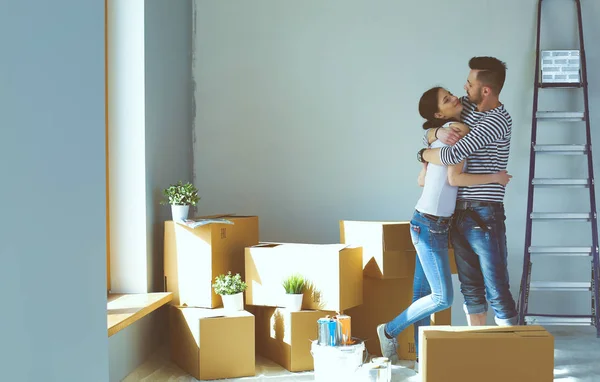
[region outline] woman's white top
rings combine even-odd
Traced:
[[[426,170],[425,182],[421,196],[416,205],[416,209],[420,212],[436,216],[445,217],[450,217],[454,212],[456,204],[456,200],[458,191],[458,187],[450,185],[448,181],[448,166],[429,163]],[[449,146],[437,140],[431,143],[430,148],[436,148]],[[451,123],[446,123],[444,127],[448,126]]]

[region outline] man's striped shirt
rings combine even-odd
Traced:
[[[466,173],[485,174],[495,173],[502,170],[506,170],[509,156],[512,124],[512,118],[503,105],[485,112],[476,112],[476,104],[470,102],[467,97],[461,97],[463,108],[460,119],[471,128],[471,132],[454,145],[441,148],[440,159],[445,166],[459,163],[467,158],[467,164]],[[488,184],[465,187],[459,187],[457,199],[483,201],[502,202],[505,194],[505,187],[499,184]]]

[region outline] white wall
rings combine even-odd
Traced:
[[[477,55],[493,55],[508,63],[508,76],[501,98],[514,120],[509,170],[514,176],[506,195],[509,259],[513,293],[518,294],[523,254],[535,52],[536,0],[446,2],[439,0],[412,2],[351,0],[287,2],[268,0],[249,2],[195,0],[195,59],[193,69],[196,105],[194,159],[194,174],[202,199],[199,211],[206,213],[234,212],[260,215],[261,240],[314,242],[319,243],[339,241],[338,219],[409,219],[420,192],[415,180],[420,167],[415,158],[423,133],[416,105],[424,90],[439,83],[457,94],[465,94],[462,89],[468,73],[468,58]],[[573,23],[573,9],[555,0],[546,0],[545,16],[554,21],[554,33],[544,32],[556,44],[545,48],[571,48],[576,34],[558,31],[558,25]],[[593,22],[600,17],[600,4],[584,0],[589,68],[600,66],[600,50],[596,45],[600,30]],[[536,237],[579,242],[588,238],[575,239],[570,236],[588,231],[553,226],[537,231]],[[589,300],[558,296],[536,297],[544,310],[557,301],[572,309],[589,311]],[[599,104],[598,74],[590,74],[591,105]],[[562,279],[567,266],[556,264],[548,267],[547,279]],[[462,324],[461,295],[457,293],[453,322]],[[554,163],[550,169],[570,173],[580,165]],[[558,130],[546,137],[576,139],[571,130]],[[545,198],[540,206],[549,210],[557,204]],[[598,108],[592,111],[592,120],[600,124]],[[589,267],[581,276],[589,277]]]
[[[144,14],[145,0],[133,0],[125,2],[117,0],[107,0],[108,22],[108,65],[109,187],[110,243],[111,291],[115,293],[145,293],[151,290],[151,282],[146,234],[147,219],[146,212],[147,199],[146,190],[146,152],[144,143],[146,139],[145,112],[145,29]]]
[[[160,205],[163,189],[179,180],[192,182],[192,143],[193,99],[191,74],[192,22],[192,11],[191,0],[179,0],[175,2],[160,0],[145,0],[145,90],[146,166],[146,205],[148,248],[148,254],[152,264],[149,274],[155,291],[163,291],[164,285],[163,259],[164,221],[172,219],[170,207]]]
[[[39,1],[3,1],[0,15],[0,44],[2,51],[0,62],[0,172],[2,179],[0,190],[3,215],[0,232],[0,256],[3,270],[0,285],[3,295],[0,334],[3,350],[0,372],[4,381],[74,381],[105,382],[108,378],[108,344],[106,324],[105,134],[104,71],[104,6],[102,1],[86,2],[74,0]]]
[[[110,129],[116,133],[117,148],[122,157],[114,161],[110,167],[116,171],[114,190],[121,198],[123,210],[111,203],[111,228],[116,236],[124,240],[115,244],[116,249],[111,258],[111,264],[118,273],[113,275],[113,291],[152,292],[163,291],[163,223],[170,218],[170,207],[159,205],[162,195],[162,189],[178,180],[192,181],[192,111],[191,75],[192,17],[190,0],[171,2],[160,0],[141,0],[126,2],[111,0],[109,9],[113,10],[115,23],[111,27],[114,44],[109,52],[115,53],[114,68],[109,75],[115,87],[109,94],[114,95],[110,102],[122,112],[110,118],[116,122]],[[167,325],[166,306],[109,338],[110,382],[120,381],[144,361],[167,339]],[[113,230],[114,218],[121,223]],[[125,160],[129,165],[123,166]]]
[[[173,3],[160,0],[133,0],[125,2],[108,0],[109,21],[109,122],[111,262],[111,291],[119,293],[144,293],[150,291],[163,291],[162,241],[164,220],[170,219],[170,208],[160,205],[163,189],[173,182],[192,180],[192,112],[191,52],[192,28],[191,1],[184,0]]]

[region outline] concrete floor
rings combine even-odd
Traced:
[[[554,381],[566,382],[579,381],[600,381],[600,339],[596,339],[594,327],[549,327],[547,328],[555,337],[555,360]],[[170,361],[168,353],[165,349],[161,349],[126,378],[123,382],[193,382],[197,380],[184,372]],[[293,382],[314,380],[313,372],[297,373],[291,373],[273,362],[257,356],[256,361],[256,376],[236,379],[226,379],[218,381],[288,381]],[[398,366],[394,366],[392,381],[397,382],[414,382],[422,380],[412,369],[413,361],[401,361]]]

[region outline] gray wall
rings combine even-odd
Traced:
[[[0,198],[3,202],[3,218],[0,236],[0,253],[3,275],[0,279],[0,289],[4,291],[0,323],[3,353],[0,371],[5,381],[76,381],[105,382],[108,378],[108,342],[106,328],[106,203],[104,85],[104,6],[102,1],[84,2],[75,0],[39,1],[3,1],[0,16],[0,44],[2,51],[0,62],[0,172],[2,179]]]
[[[159,205],[164,187],[179,180],[192,181],[192,88],[191,75],[192,17],[191,0],[179,0],[175,2],[160,0],[145,0],[145,65],[146,175],[148,258],[148,276],[152,283],[151,292],[163,291],[163,222],[171,218],[170,207]],[[109,340],[110,382],[120,381],[142,363],[167,339],[167,323],[166,306],[113,336]]]
[[[194,174],[202,199],[200,208],[203,213],[233,212],[260,215],[261,241],[338,242],[338,219],[409,219],[421,191],[415,181],[420,167],[415,158],[423,133],[417,109],[418,98],[427,88],[440,84],[461,96],[467,75],[469,57],[490,54],[508,62],[508,76],[501,98],[512,115],[514,123],[509,171],[514,176],[506,195],[509,259],[513,293],[518,294],[523,254],[535,52],[536,0],[446,2],[439,0],[413,2],[349,0],[286,2],[267,0],[249,2],[196,0],[195,60],[193,66],[196,105],[194,157]],[[545,17],[554,23],[552,34],[547,23],[545,49],[570,49],[574,43],[572,2],[546,1]],[[589,68],[600,66],[599,27],[593,23],[600,17],[599,2],[583,0]],[[589,232],[573,227],[541,226],[536,238],[550,238],[573,245],[589,238],[572,236]],[[553,294],[548,298],[536,296],[539,309],[552,309],[552,304],[589,312],[589,299]],[[554,263],[546,267],[546,280],[576,278],[571,265]],[[600,125],[599,99],[598,74],[589,73],[593,122]],[[548,140],[582,138],[573,132],[583,126],[545,133]],[[571,173],[583,164],[552,162],[545,168],[550,171]],[[455,324],[464,323],[460,307],[463,298],[457,293],[453,316]],[[552,211],[558,204],[541,195],[541,210]],[[581,198],[567,194],[560,201],[582,202]],[[589,266],[579,277],[589,277]],[[584,204],[564,207],[584,209]]]
[[[108,350],[109,354],[109,382],[117,382],[121,381],[143,363],[164,343],[168,321],[168,307],[165,306],[143,318],[130,326],[110,337]]]

